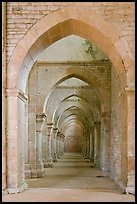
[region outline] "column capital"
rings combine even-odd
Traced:
[[[52,123],[47,123],[47,127],[50,128],[52,128],[54,124],[55,123],[50,122]]]
[[[45,121],[46,117],[47,117],[45,113],[41,113],[43,114],[37,114],[36,116],[36,120],[37,122],[41,122]]]
[[[56,134],[58,129],[59,128],[53,127],[53,133]]]
[[[37,115],[36,116],[36,131],[38,132],[42,132],[43,122],[45,121],[46,117],[47,116],[43,113],[44,114],[39,115],[41,114]]]
[[[59,129],[55,127],[52,129],[56,131]]]
[[[24,94],[26,93],[24,93],[20,90],[16,88],[9,88],[7,89],[6,90],[6,96],[9,97],[16,97],[20,98],[23,102],[26,102],[28,99],[27,95]]]
[[[48,123],[47,126],[47,134],[49,137],[51,133],[51,129],[53,128],[54,123]]]
[[[62,139],[64,137],[63,133],[61,133],[60,136]]]
[[[57,131],[57,137],[59,137],[61,133],[60,131]]]

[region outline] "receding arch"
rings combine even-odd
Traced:
[[[21,97],[23,96],[17,95],[21,92],[25,93],[25,88],[28,76],[33,65],[37,59],[37,55],[41,52],[47,47],[52,44],[56,41],[62,38],[71,34],[75,34],[83,37],[96,43],[106,54],[110,59],[116,69],[121,81],[122,87],[124,88],[134,81],[134,75],[132,72],[134,68],[134,62],[132,53],[130,48],[125,38],[120,36],[120,31],[116,31],[110,24],[106,22],[98,15],[91,15],[91,12],[87,12],[83,9],[62,9],[48,15],[44,17],[40,20],[32,27],[21,41],[17,45],[15,49],[7,67],[7,92],[8,98],[7,113],[6,117],[8,118],[7,132],[8,144],[8,149],[7,153],[11,153],[13,149],[15,154],[14,163],[17,168],[17,160],[21,159],[17,150],[19,145],[22,141],[20,138],[18,123],[18,116],[20,116],[18,113],[18,103],[17,96]],[[7,176],[9,181],[7,183],[12,185],[7,187],[15,188],[17,192],[22,183],[18,183],[19,176],[19,172],[16,171],[13,178],[13,173],[12,164],[8,165],[8,171]],[[15,109],[15,114],[14,119],[12,115],[13,111],[12,112],[13,105]],[[10,144],[11,139],[15,140],[15,144]],[[13,133],[13,129],[17,130]],[[128,129],[126,133],[130,134],[129,133]],[[127,117],[130,116],[126,116],[126,121],[127,122]],[[129,72],[126,72],[128,68]],[[127,109],[130,108],[126,106]],[[19,181],[22,182],[23,179]]]
[[[65,120],[67,118],[71,116],[75,116],[74,115],[78,117],[78,116],[82,116],[80,117],[83,122],[85,121],[86,126],[89,127],[90,122],[89,124],[89,119],[84,113],[83,115],[83,110],[80,109],[82,108],[76,107],[76,109],[72,109],[75,107],[72,106],[70,107],[69,107],[65,110],[63,114],[58,117],[56,121],[54,121],[55,125],[57,121],[57,127],[58,125],[58,124]]]
[[[77,109],[77,108],[81,108],[85,113],[87,115],[92,118],[94,118],[94,115],[92,109],[84,108],[87,106],[82,106],[86,104],[76,104],[73,102],[68,105],[64,100],[62,103],[61,101],[61,103],[54,112],[52,119],[53,124],[56,120],[58,116],[58,115],[62,115],[64,113],[68,110],[74,110],[74,108]]]
[[[104,104],[105,100],[106,99],[102,96],[105,94],[101,94],[103,93],[99,90],[102,90],[95,87],[97,86],[95,86],[97,81],[95,74],[90,75],[90,78],[88,73],[87,72],[85,77],[80,74],[74,73],[74,69],[72,72],[72,74],[68,73],[70,74],[66,74],[63,76],[62,77],[59,81],[55,82],[54,86],[49,90],[49,92],[46,97],[45,100],[43,108],[43,112],[45,113],[45,111],[46,105],[51,94],[54,89],[60,84],[64,81],[66,80],[74,77],[83,81],[87,83],[88,85],[93,86],[98,96],[101,103],[102,104]]]

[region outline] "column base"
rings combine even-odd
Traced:
[[[54,162],[57,162],[59,160],[56,158],[55,157]]]
[[[45,164],[44,162],[44,167],[47,168],[52,168],[53,167],[53,163],[51,162],[46,162]]]
[[[36,164],[37,172],[37,178],[41,178],[41,177],[45,176],[45,171],[44,164],[42,163],[38,164]]]
[[[127,186],[125,190],[127,194],[130,194],[135,195],[135,187],[133,187],[129,186],[128,188]]]
[[[45,176],[45,171],[44,164],[42,163],[38,164],[36,164],[36,169],[32,169],[31,172],[31,178],[41,178]]]
[[[7,195],[8,193],[7,188],[3,189],[2,190],[2,195]]]
[[[100,163],[98,155],[95,159],[94,157],[94,163],[96,167],[100,167]]]
[[[55,162],[59,161],[57,159],[57,155],[55,153],[53,157],[52,156],[52,161]]]
[[[28,188],[28,185],[25,181],[20,187],[16,188],[7,188],[7,190],[9,194],[20,193]]]
[[[30,179],[31,178],[31,174],[30,165],[29,164],[25,164],[25,177],[26,179]]]
[[[89,158],[90,162],[94,162],[94,159],[91,155]]]
[[[31,178],[37,178],[37,170],[35,169],[31,169]]]
[[[133,173],[128,173],[127,177],[128,179],[126,189],[126,193],[129,193],[135,195],[135,172],[131,172]]]
[[[106,165],[102,168],[104,175],[104,176],[109,177],[111,176],[110,171],[110,163],[109,162],[105,162],[104,165]]]
[[[51,157],[50,158],[49,157],[45,163],[44,162],[44,167],[47,168],[52,168],[53,166],[53,161]]]

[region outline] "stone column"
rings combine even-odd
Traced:
[[[37,178],[36,161],[36,92],[37,72],[35,68],[31,70],[31,74],[28,79],[28,132],[29,136],[28,140],[29,140],[28,145],[29,151],[28,149],[29,159],[29,163],[31,171],[31,177],[35,178],[35,177]]]
[[[95,123],[95,130],[94,145],[94,163],[96,167],[99,167],[100,165],[100,122],[98,121],[96,122]]]
[[[58,128],[55,128],[54,126],[53,131],[52,144],[52,156],[53,162],[57,162],[57,155],[56,146],[57,132]]]
[[[37,115],[36,118],[36,161],[37,177],[39,178],[44,176],[45,175],[45,171],[44,166],[42,155],[42,141],[43,143],[42,134],[43,122],[45,121],[46,115],[44,114],[40,115]]]
[[[8,89],[6,90],[7,100],[7,185],[8,193],[14,193],[21,192],[22,190],[27,188],[27,185],[25,181],[24,168],[24,162],[25,164],[24,157],[24,146],[25,116],[25,103],[27,99],[26,96],[17,89]]]
[[[59,147],[60,139],[60,133],[61,132],[57,131],[57,144],[56,142],[57,150],[57,158],[60,159],[60,151]]]
[[[27,99],[25,106],[25,133],[24,138],[25,136],[25,147],[24,145],[25,153],[25,178],[31,178],[31,173],[29,161],[29,154],[28,156],[29,148],[29,143],[28,128],[28,101]]]
[[[45,121],[43,123],[42,136],[43,134],[42,141],[42,148],[43,152],[42,150],[42,155],[44,166],[45,167],[46,167],[46,163],[47,153],[47,146],[46,148],[47,142],[47,119],[46,121],[47,117],[45,114]]]
[[[64,147],[65,135],[62,135],[62,155],[64,155]]]
[[[82,155],[84,158],[85,152],[85,135],[83,133],[82,138]]]
[[[86,158],[88,158],[89,160],[90,154],[90,136],[88,132],[86,133],[87,135],[87,149]]]
[[[86,148],[85,149],[85,153],[84,157],[87,158],[89,158],[89,136],[87,131],[85,129],[85,134],[84,132],[85,136],[86,140],[85,139],[85,144]]]
[[[45,136],[46,142],[46,149],[45,156],[44,167],[47,168],[49,167],[49,139],[47,127],[46,128],[47,133],[46,131],[46,138]],[[47,126],[47,125],[46,124],[46,126]]]
[[[104,140],[103,142],[104,144],[103,149],[104,159],[103,166],[102,170],[104,170],[104,174],[107,176],[110,176],[110,134],[111,120],[110,113],[108,112],[104,112],[101,114],[102,120],[103,130],[104,132],[102,134],[102,139]]]
[[[62,138],[61,140],[62,136],[62,133],[60,133],[59,138],[59,155],[62,156],[61,150],[62,148]]]
[[[48,158],[48,167],[53,167],[53,164],[51,152],[51,141],[52,133],[53,123],[49,123],[48,125],[47,123],[47,148],[48,156],[47,154]]]
[[[135,89],[132,85],[128,87],[120,94],[121,115],[121,140],[122,140],[121,147],[121,185],[125,190],[128,194],[129,193],[135,194]]]
[[[83,143],[84,141],[84,155],[82,156],[86,157],[87,153],[87,135],[84,133],[86,132],[83,133],[84,137],[83,139],[84,139]]]
[[[64,136],[61,132],[60,137],[60,156],[64,155],[63,154],[64,144],[63,139],[64,141]]]
[[[2,190],[6,189],[6,158],[6,134],[5,130],[6,120],[6,113],[5,115],[6,107],[6,100],[5,96],[6,82],[6,2],[2,2]]]
[[[89,157],[91,162],[94,162],[94,126],[93,124],[90,128],[90,157]]]

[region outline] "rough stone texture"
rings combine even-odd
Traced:
[[[120,84],[119,77],[116,73],[114,68],[112,65],[111,74],[111,146],[112,150],[111,157],[111,173],[115,179],[119,182],[121,174],[121,146],[122,140],[120,132],[120,100],[119,96],[120,92]],[[115,170],[114,168],[115,166]]]
[[[71,125],[70,127],[66,129],[65,134],[65,142],[64,151],[67,152],[80,152],[81,154],[82,150],[82,132],[81,128],[74,125]]]
[[[135,193],[135,150],[134,146],[135,140],[135,116],[134,118],[135,104],[134,86],[135,76],[134,72],[135,40],[135,2],[36,2],[6,2],[7,10],[5,9],[3,1],[3,6],[2,53],[3,57],[2,66],[3,71],[2,86],[2,101],[4,109],[2,114],[3,122],[2,128],[3,128],[2,160],[4,165],[2,170],[3,176],[3,190],[7,187],[9,193],[14,193],[21,192],[26,186],[24,176],[24,162],[26,162],[29,176],[38,177],[42,174],[42,167],[44,159],[52,155],[51,145],[53,134],[48,132],[47,125],[53,125],[57,128],[58,138],[56,141],[57,147],[54,152],[59,158],[63,153],[64,139],[63,141],[64,130],[71,121],[78,123],[83,128],[84,132],[82,140],[82,151],[83,155],[93,161],[93,164],[99,166],[105,173],[116,181],[126,192]],[[89,40],[93,40],[95,44],[104,51],[111,62],[101,60],[87,64],[85,62],[81,67],[81,63],[60,64],[55,62],[51,65],[40,64],[36,62],[38,55],[48,47],[57,41],[71,34],[80,36]],[[71,77],[76,77],[91,85],[91,91],[78,87],[64,88],[57,86]],[[43,116],[43,112],[47,114],[47,122],[43,130],[39,128],[39,134],[37,134],[37,116]],[[25,115],[25,103],[27,99],[24,94],[25,90],[28,95],[28,114]],[[30,152],[24,152],[24,141],[25,141]],[[24,139],[27,128],[24,121],[28,121],[29,130]],[[27,86],[27,81],[29,74],[32,77]],[[101,122],[99,129],[96,129],[97,122]],[[42,147],[47,149],[43,151]]]
[[[89,2],[82,2],[82,4],[79,2],[49,2],[51,3],[45,2],[7,2],[7,61],[9,61],[11,55],[17,44],[26,34],[33,25],[39,20],[43,17],[57,10],[65,8],[78,8],[82,6],[85,10],[85,12],[89,11],[93,13],[94,14],[98,14],[102,15],[105,20],[109,22],[115,27],[116,27],[120,28],[121,32],[121,36],[123,36],[127,39],[130,44],[133,51],[134,53],[134,43],[135,21],[135,13],[134,6],[135,6],[134,2]]]

